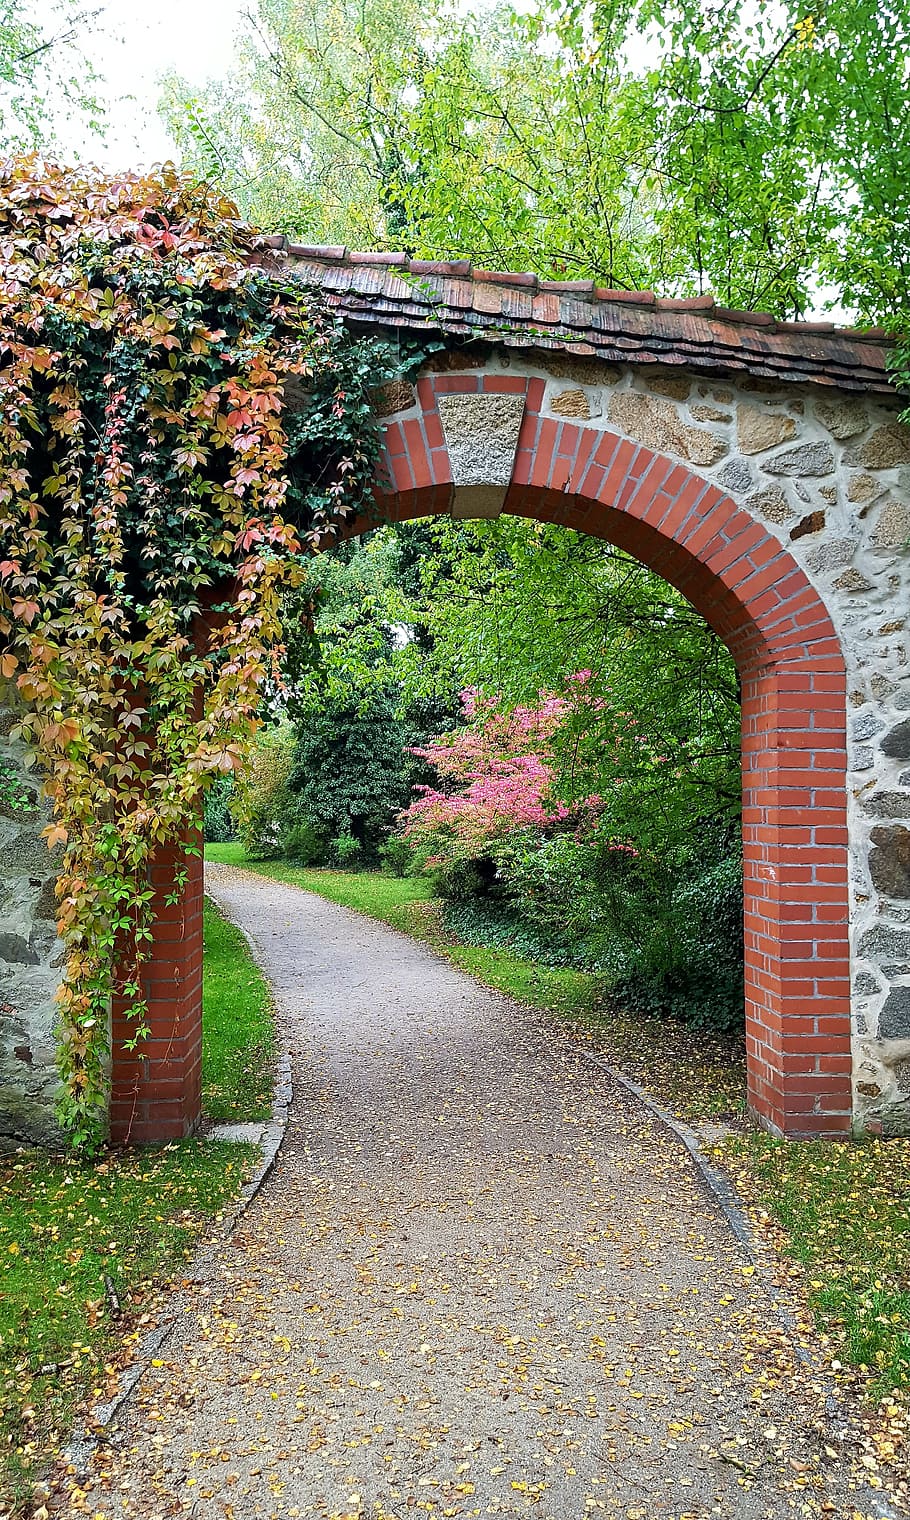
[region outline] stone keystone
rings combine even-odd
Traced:
[[[512,476],[525,403],[525,396],[492,393],[440,395],[438,407],[446,442],[455,490],[451,511],[454,518],[495,518],[500,515]]]

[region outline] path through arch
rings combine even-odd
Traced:
[[[323,285],[351,325],[384,332],[390,324],[448,336],[415,383],[396,381],[379,396],[386,450],[377,496],[380,520],[410,519],[436,513],[494,516],[504,510],[597,535],[629,551],[684,593],[731,648],[742,678],[747,1051],[751,1110],[762,1125],[786,1136],[842,1135],[856,1123],[907,1125],[910,1106],[899,1062],[906,996],[896,956],[907,938],[875,880],[901,883],[894,863],[873,861],[874,848],[901,850],[901,826],[879,821],[907,817],[906,777],[897,772],[906,744],[907,659],[875,623],[907,569],[895,556],[906,537],[899,474],[903,448],[882,350],[864,336],[709,309],[711,302],[678,303],[446,266],[303,249],[304,278]],[[200,878],[192,877],[187,902],[162,912],[161,934],[148,969],[152,1036],[140,1056],[120,1049],[123,1022],[116,1007],[112,1135],[139,1141],[185,1134],[198,1122],[199,982],[201,971]],[[847,805],[847,671],[858,733],[873,735],[872,748],[857,762],[880,770]],[[869,592],[869,635],[856,647],[857,608]],[[157,870],[163,898],[173,865],[165,859]],[[857,973],[851,1048],[851,948]]]

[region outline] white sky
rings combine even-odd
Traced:
[[[70,148],[73,158],[88,158],[110,169],[138,169],[175,155],[174,145],[157,115],[160,77],[173,67],[196,86],[227,73],[242,9],[250,9],[249,0],[96,0],[103,8],[92,30],[80,33],[82,52],[94,62],[103,83],[99,92],[108,104],[105,142],[73,132],[69,142],[62,122],[58,129],[64,158]],[[34,0],[28,11],[47,35],[59,30],[60,14],[53,0]]]

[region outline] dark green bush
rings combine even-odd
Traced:
[[[351,870],[355,869],[363,863],[364,849],[362,842],[349,832],[338,835],[332,842],[330,848],[330,854],[333,862],[342,868]]]
[[[730,1033],[743,1027],[742,869],[738,843],[723,833],[704,830],[699,842],[702,859],[668,851],[636,852],[596,838],[580,842],[572,835],[540,836],[526,830],[497,845],[497,870],[492,861],[457,861],[437,869],[432,879],[435,892],[446,900],[446,921],[465,943],[500,946],[542,963],[601,972],[613,998],[634,1011]]]
[[[464,944],[507,949],[524,958],[538,961],[547,966],[592,969],[590,946],[576,942],[545,925],[529,920],[511,910],[501,898],[483,896],[446,901],[443,921]]]
[[[490,892],[496,877],[496,863],[489,857],[457,858],[432,868],[429,873],[433,894],[449,901],[462,901],[484,896]]]
[[[319,831],[307,820],[297,815],[282,835],[281,844],[281,853],[283,857],[305,866],[311,867],[324,865],[328,859],[329,843],[325,835]]]
[[[742,1028],[744,1011],[743,946],[742,916],[743,898],[741,862],[738,853],[716,862],[694,876],[678,878],[651,924],[650,932],[628,943],[621,970],[612,985],[612,996],[628,1008],[649,1016],[666,1017],[722,1032],[734,1032]]]
[[[357,849],[342,844],[341,855],[347,861],[373,865],[394,824],[396,815],[406,800],[408,759],[404,752],[404,731],[395,709],[395,693],[380,686],[363,694],[335,698],[327,694],[320,709],[301,711],[296,722],[295,762],[289,786],[299,810],[317,834],[328,840],[354,839]],[[338,848],[333,850],[335,859],[340,859]]]
[[[205,842],[224,843],[233,840],[235,836],[234,825],[229,809],[234,783],[229,775],[213,783],[205,797],[203,816],[203,831]]]

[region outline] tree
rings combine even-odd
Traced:
[[[280,835],[283,852],[317,865],[330,860],[375,865],[414,781],[426,774],[410,750],[451,720],[453,704],[419,688],[413,675],[428,653],[405,583],[407,579],[400,540],[393,530],[385,528],[309,561],[299,587],[286,600],[284,615],[286,646],[283,662],[284,684],[276,705],[292,724],[295,737],[294,762]]]
[[[87,116],[92,127],[98,131],[101,108],[91,91],[98,78],[79,41],[80,34],[96,19],[98,12],[65,0],[57,6],[51,20],[42,25],[33,19],[24,0],[0,0],[0,150],[5,153],[38,146],[54,137],[54,117],[63,111]]]
[[[392,243],[429,258],[467,255],[480,264],[596,279],[598,284],[682,294],[713,290],[721,302],[793,317],[829,298],[867,318],[891,321],[908,306],[910,119],[904,100],[910,55],[910,20],[896,0],[832,0],[818,16],[801,0],[756,7],[747,0],[605,0],[593,6],[542,0],[527,14],[502,6],[458,19],[438,4],[417,17],[382,0],[355,9],[343,0],[260,0],[231,91],[193,102],[178,81],[171,81],[167,111],[193,160],[237,185],[251,213],[308,239]]]
[[[406,60],[428,33],[425,7],[410,0],[391,6],[387,0],[264,0],[247,19],[234,76],[196,96],[176,75],[165,81],[161,112],[182,149],[187,164],[228,189],[251,219],[272,230],[301,235],[314,242],[341,242],[364,247],[383,243],[394,223],[387,190],[396,180],[396,142],[382,121],[394,121],[407,85]]]
[[[531,703],[543,689],[574,699],[573,669],[586,669],[585,703],[572,700],[569,719],[560,726],[555,752],[559,761],[558,795],[568,802],[596,792],[616,834],[672,852],[682,851],[695,823],[722,854],[735,834],[740,805],[738,677],[726,647],[681,595],[626,554],[580,533],[505,517],[494,523],[450,524],[441,519],[422,526],[422,595],[415,606],[431,634],[432,659],[423,661],[415,674],[420,685],[473,684],[513,705]]]

